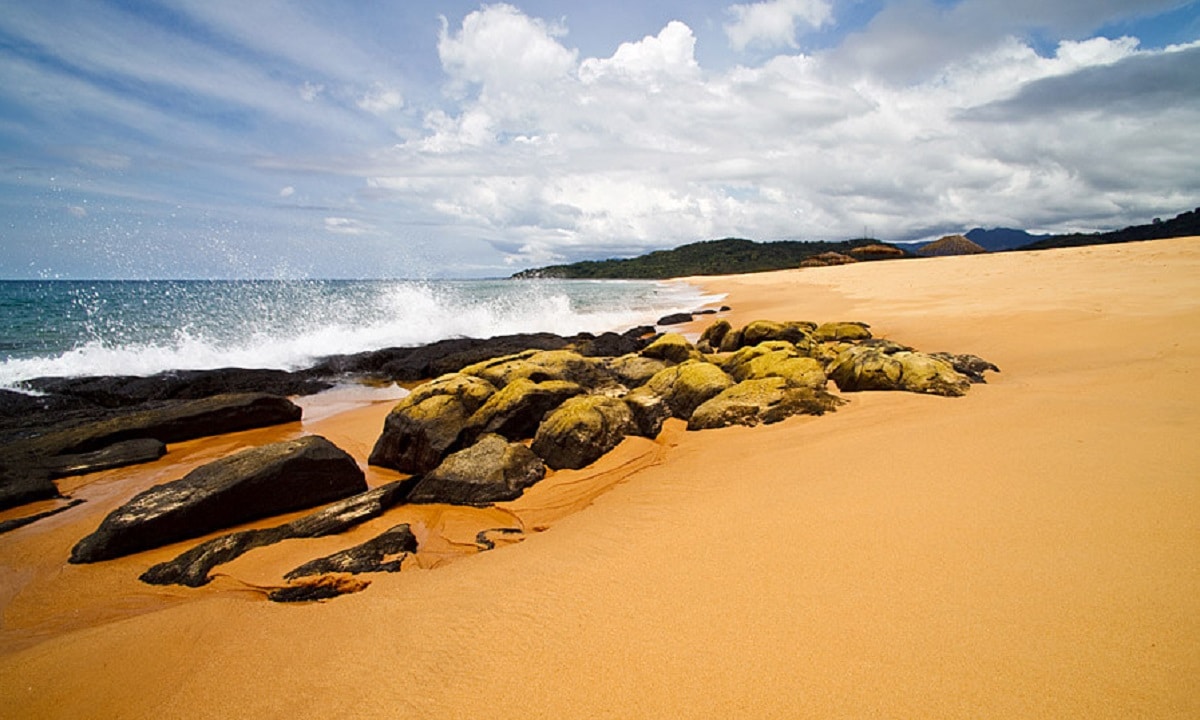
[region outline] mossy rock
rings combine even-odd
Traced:
[[[645,357],[662,360],[669,363],[678,364],[693,359],[699,359],[699,354],[695,347],[681,335],[677,333],[665,333],[641,351],[641,355]]]
[[[480,378],[454,373],[438,378],[415,389],[395,406],[385,420],[383,431],[374,446],[368,461],[372,465],[386,467],[408,473],[424,473],[436,467],[457,442],[471,415],[480,409],[496,391],[493,385]]]
[[[705,328],[698,341],[696,346],[698,351],[702,353],[712,353],[718,351],[724,338],[732,329],[731,325],[727,320],[721,319],[714,322]]]
[[[792,343],[800,343],[808,340],[808,334],[801,324],[779,322],[764,320],[756,320],[746,325],[742,330],[741,346],[757,345],[765,341],[784,341]]]
[[[795,387],[782,377],[768,377],[742,381],[728,388],[699,406],[689,419],[688,430],[713,429],[737,424],[749,426],[774,423],[796,414],[820,415],[835,409],[842,401],[826,392],[808,387]]]
[[[948,396],[962,396],[969,390],[970,382],[968,378],[958,373],[949,362],[926,354],[906,351],[890,353],[871,347],[851,346],[840,354],[829,369],[829,376],[842,391],[887,390],[899,390]]]
[[[577,469],[587,466],[617,446],[625,436],[633,433],[636,429],[632,412],[624,401],[610,397],[594,395],[570,398],[546,417],[537,430],[531,448],[552,469]]]
[[[721,341],[717,351],[723,353],[733,352],[742,347],[742,328],[727,331]]]
[[[623,399],[631,411],[635,427],[635,434],[651,439],[656,438],[661,431],[663,424],[671,415],[671,409],[664,399],[645,386],[641,386],[628,393]]]
[[[868,325],[860,322],[829,322],[821,325],[812,333],[812,340],[816,342],[837,341],[848,341],[852,342],[872,338]]]
[[[734,375],[735,379],[742,380],[778,377],[785,379],[792,386],[820,389],[825,387],[827,379],[823,366],[819,361],[808,357],[790,357],[778,352],[774,352],[761,355],[750,360],[742,366],[740,373]]]
[[[498,388],[504,387],[518,379],[529,380],[536,383],[551,380],[570,381],[586,387],[596,387],[610,379],[601,361],[570,350],[533,350],[477,363],[463,368],[462,373],[483,378]]]
[[[517,378],[496,392],[468,419],[461,438],[462,445],[470,443],[482,434],[495,433],[514,441],[532,437],[545,415],[568,399],[586,392],[585,388],[576,383],[559,380],[552,380],[536,383],[524,378]]]
[[[662,398],[669,407],[673,416],[683,419],[689,418],[696,407],[733,384],[732,378],[715,365],[701,361],[691,360],[682,364],[669,367],[658,373],[643,387]]]
[[[669,366],[665,361],[634,354],[630,354],[610,359],[606,362],[607,371],[628,388],[635,388],[645,384],[655,374]]]

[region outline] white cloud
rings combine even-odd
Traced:
[[[291,197],[295,192],[295,188],[292,186],[284,186],[279,192],[279,197],[284,198]]]
[[[377,83],[373,88],[359,99],[356,104],[361,109],[376,115],[380,115],[391,110],[403,107],[403,97],[399,91]]]
[[[363,235],[371,232],[375,229],[371,225],[355,219],[343,217],[325,217],[324,222],[325,230],[330,233],[344,235]]]
[[[84,218],[88,216],[87,209],[80,205],[72,205],[67,207],[67,211],[72,217],[79,218]]]
[[[815,29],[832,22],[832,9],[828,0],[769,0],[762,2],[731,5],[727,12],[734,17],[734,21],[724,26],[731,48],[741,51],[752,45],[769,48],[780,47],[796,47],[796,22],[801,23]]]
[[[447,20],[443,17],[443,26],[439,37],[438,50],[444,69],[452,77],[459,80],[483,85],[486,91],[504,91],[552,81],[561,78],[575,69],[577,53],[562,46],[555,38],[565,35],[565,28],[526,16],[512,5],[500,4],[487,6],[466,16],[458,33],[450,34]]]
[[[318,83],[314,83],[306,81],[300,87],[298,91],[300,98],[304,101],[310,103],[315,101],[325,89],[324,85]]]

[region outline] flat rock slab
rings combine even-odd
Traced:
[[[311,436],[250,449],[199,467],[178,480],[147,489],[110,514],[95,532],[81,540],[72,550],[70,563],[88,563],[114,558],[204,534],[233,525],[333,501],[366,490],[365,476],[353,458],[321,436]]]
[[[407,523],[394,526],[375,538],[340,552],[308,562],[288,572],[284,577],[289,580],[307,576],[334,573],[346,573],[355,574],[379,572],[399,572],[404,555],[417,552],[418,542]]]

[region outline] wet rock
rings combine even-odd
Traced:
[[[482,551],[489,551],[495,549],[496,545],[496,541],[491,537],[492,535],[507,536],[518,536],[524,534],[520,528],[512,528],[502,527],[500,528],[492,528],[480,531],[476,534],[475,543]]]
[[[545,415],[571,397],[585,393],[585,388],[575,383],[558,380],[535,382],[525,379],[515,379],[490,397],[469,419],[460,437],[458,447],[471,444],[482,435],[490,433],[498,434],[510,440],[518,440],[532,437]]]
[[[236,524],[312,506],[351,495],[366,489],[363,473],[353,458],[319,435],[250,449],[199,467],[180,479],[147,489],[108,515],[95,532],[81,540],[72,550],[70,563],[88,563],[114,558],[193,537]]]
[[[175,371],[145,377],[135,376],[110,376],[58,378],[39,378],[25,383],[29,388],[56,396],[74,397],[105,408],[120,408],[141,405],[152,401],[201,399],[219,395],[254,393],[283,396],[312,394],[329,388],[333,383],[300,373],[269,369],[224,368],[211,370]]]
[[[31,464],[27,458],[0,459],[0,510],[16,507],[36,501],[61,497],[58,489],[51,477],[49,471],[42,467]]]
[[[681,335],[676,333],[666,333],[644,348],[641,353],[644,357],[662,360],[669,363],[677,364],[682,363],[690,359],[699,359],[699,354],[694,346]]]
[[[70,509],[84,502],[84,499],[76,498],[59,507],[38,513],[23,517],[11,519],[0,522],[0,535],[4,534],[46,518],[53,516]]]
[[[693,313],[675,313],[664,316],[657,321],[656,325],[661,326],[680,324],[693,321]]]
[[[162,441],[151,438],[146,438],[118,442],[90,452],[55,456],[45,459],[44,465],[52,477],[63,477],[83,474],[154,461],[162,457],[166,451],[166,446]]]
[[[411,478],[406,480],[392,482],[342,500],[291,522],[270,528],[240,531],[224,535],[197,545],[169,561],[155,565],[139,576],[144,583],[160,585],[175,584],[198,587],[208,583],[211,570],[219,565],[230,561],[255,548],[269,545],[293,538],[310,538],[336,534],[380,515],[389,508],[403,501],[420,478]]]
[[[456,443],[468,420],[496,391],[494,386],[481,378],[461,373],[452,373],[438,378],[417,388],[394,407],[385,420],[383,431],[374,446],[368,462],[372,465],[392,468],[406,473],[423,473],[435,468]]]
[[[767,377],[742,381],[728,388],[699,406],[688,420],[688,430],[696,430],[718,428],[736,424],[745,425],[769,424],[797,414],[818,415],[835,409],[842,401],[822,390],[791,385],[782,377]]]
[[[523,444],[510,442],[500,435],[484,434],[474,445],[450,455],[434,470],[423,477],[408,496],[408,502],[484,506],[492,503],[516,499],[528,488],[545,477],[545,467],[541,459]]]
[[[626,436],[636,431],[634,418],[629,406],[621,399],[594,395],[571,398],[547,416],[538,429],[531,446],[532,451],[543,459],[550,469],[577,469],[587,466],[617,446]]]
[[[416,552],[418,548],[417,541],[408,524],[397,525],[368,541],[334,554],[308,562],[286,573],[284,578],[290,580],[306,576],[333,573],[345,573],[354,574],[380,572],[399,572],[404,556]]]
[[[958,373],[949,362],[926,354],[906,351],[887,353],[877,348],[856,346],[850,346],[840,354],[829,369],[829,376],[842,391],[883,390],[900,390],[949,396],[960,396],[966,393],[970,385],[968,378]]]
[[[343,575],[323,575],[302,578],[289,585],[271,591],[267,597],[274,602],[311,602],[325,600],[344,595],[360,592],[369,586],[370,582],[362,579]]]

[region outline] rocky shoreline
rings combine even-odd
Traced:
[[[242,450],[137,495],[108,515],[97,530],[75,544],[70,563],[99,562],[296,510],[319,508],[299,519],[267,529],[239,531],[213,538],[142,574],[143,582],[203,586],[213,568],[254,548],[288,539],[339,533],[404,502],[483,506],[513,500],[553,471],[587,467],[629,436],[656,437],[668,417],[683,420],[692,431],[776,422],[796,414],[821,415],[847,401],[828,390],[830,380],[839,391],[897,390],[959,397],[996,366],[971,354],[923,353],[894,341],[873,337],[867,324],[755,321],[736,329],[721,318],[709,324],[695,345],[680,334],[643,326],[618,334],[562,336],[542,334],[447,340],[421,347],[389,349],[328,358],[301,372],[229,369],[168,373],[151,377],[46,378],[26,383],[39,396],[0,390],[0,510],[60,496],[54,479],[156,460],[171,442],[298,421],[302,411],[287,397],[317,393],[342,382],[409,383],[425,380],[392,408],[370,455],[368,464],[405,473],[408,478],[369,490],[354,459],[318,435]],[[283,601],[320,599],[363,589],[368,583],[346,575],[399,571],[402,558],[418,549],[408,525],[399,525],[369,541],[296,567],[270,598]],[[0,533],[68,509],[74,504],[0,524]],[[693,320],[685,314],[661,319],[659,327]]]

